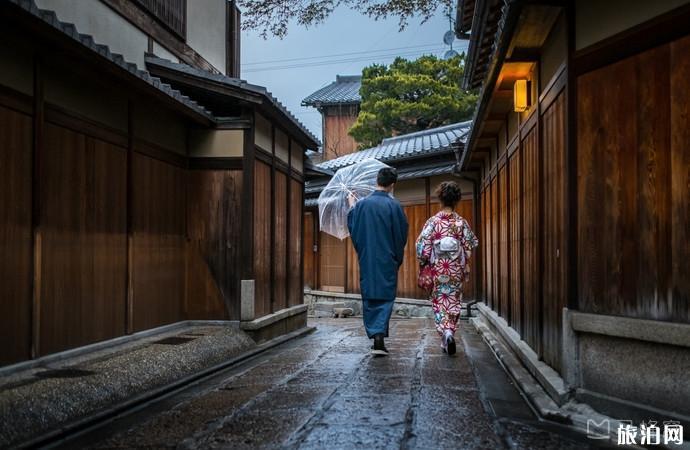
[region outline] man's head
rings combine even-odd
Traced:
[[[393,168],[386,167],[379,170],[377,177],[377,184],[379,188],[388,192],[392,191],[398,177],[397,170]]]

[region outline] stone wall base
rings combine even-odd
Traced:
[[[307,326],[307,305],[302,304],[284,309],[251,321],[246,321],[240,322],[240,328],[248,334],[257,343],[261,343],[297,330]]]

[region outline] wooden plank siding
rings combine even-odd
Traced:
[[[523,207],[522,238],[523,243],[522,256],[522,267],[524,268],[522,281],[523,303],[523,317],[524,331],[522,338],[541,356],[541,296],[539,266],[539,228],[540,216],[539,193],[541,182],[539,170],[539,138],[536,127],[530,130],[521,142],[523,175],[522,190]]]
[[[272,215],[271,206],[271,166],[256,159],[254,177],[254,243],[253,260],[255,283],[255,316],[259,317],[271,313],[271,276],[272,255],[271,242],[271,223],[269,219]]]
[[[509,248],[509,224],[508,220],[509,216],[508,203],[508,168],[504,165],[499,169],[498,176],[499,195],[498,238],[498,256],[499,296],[499,313],[506,321],[511,322],[510,299],[510,274],[509,270],[510,262],[508,250]]]
[[[494,216],[492,214],[492,186],[489,182],[485,190],[484,208],[486,213],[483,220],[484,228],[484,253],[486,262],[485,269],[485,277],[487,286],[486,291],[486,304],[491,308],[493,308],[495,294],[494,293],[493,264],[493,246],[492,233]]]
[[[185,304],[185,318],[190,319],[215,319],[224,318],[239,321],[240,314],[238,302],[230,300],[239,298],[239,287],[235,269],[238,263],[240,235],[240,216],[236,212],[240,209],[242,198],[242,170],[192,170],[189,174],[187,200],[187,292]]]
[[[272,261],[274,278],[271,284],[273,292],[272,297],[272,312],[284,309],[287,305],[287,245],[288,241],[287,230],[287,192],[286,188],[287,178],[286,174],[281,171],[275,171],[275,189],[273,190],[274,202],[274,208],[272,216],[274,217],[274,248]]]
[[[132,164],[133,194],[132,215],[132,245],[131,278],[133,298],[133,330],[138,331],[183,320],[185,285],[185,176],[184,169],[135,152]],[[109,208],[115,208],[111,202]],[[122,167],[122,175],[126,171]]]
[[[40,229],[36,245],[40,256],[38,260],[40,273],[40,303],[38,307],[40,341],[38,345],[41,355],[55,352],[122,335],[125,331],[126,268],[127,254],[126,213],[126,150],[53,124],[45,124],[45,144],[41,150],[40,187]]]
[[[427,294],[417,286],[418,270],[418,266],[416,258],[416,253],[415,242],[428,218],[426,204],[419,205],[403,206],[403,210],[407,218],[409,227],[408,232],[407,244],[404,250],[404,259],[398,273],[398,283],[396,296],[404,298],[415,298],[419,299],[426,298]]]
[[[348,237],[345,241],[346,243],[346,257],[347,265],[346,269],[347,273],[347,283],[346,292],[359,294],[361,293],[360,282],[360,274],[357,254],[354,248],[351,238]]]
[[[491,258],[493,263],[491,272],[493,292],[492,302],[491,306],[493,310],[498,312],[500,307],[500,265],[499,242],[499,193],[498,176],[492,180],[491,187],[491,214],[492,218],[491,225]]]
[[[315,219],[319,220],[315,217],[315,213],[311,211],[305,211],[303,221],[304,248],[303,246],[304,256],[304,288],[317,289],[316,278],[316,265],[314,248],[316,235],[315,228]]]
[[[320,272],[319,277],[320,289],[333,292],[345,292],[346,262],[346,248],[344,242],[324,232],[320,232],[319,241],[320,239],[319,258]]]
[[[582,311],[657,320],[690,323],[690,229],[689,193],[690,179],[690,65],[690,35],[579,76],[577,80],[578,104],[577,112],[578,128],[577,152],[578,164],[578,264],[579,306]]]
[[[511,156],[508,162],[509,178],[509,200],[508,204],[510,225],[509,226],[509,242],[510,264],[509,274],[511,315],[509,324],[520,334],[524,333],[523,320],[523,304],[522,281],[525,268],[522,262],[522,249],[523,245],[522,236],[522,165],[521,150],[519,147]]]
[[[561,367],[562,311],[567,305],[567,243],[566,232],[567,210],[566,203],[565,114],[566,110],[565,91],[562,91],[543,113],[542,120],[542,168],[543,210],[541,215],[543,223],[541,238],[542,242],[542,259],[543,263],[542,284],[543,327],[542,336],[544,361],[557,370]]]
[[[286,236],[288,243],[288,262],[289,272],[287,276],[288,282],[288,306],[294,306],[304,303],[303,292],[304,287],[301,274],[302,272],[302,236],[303,198],[303,183],[292,178],[290,193],[290,236]],[[309,242],[305,231],[304,235],[305,245]]]
[[[0,341],[5,343],[0,351],[0,366],[30,358],[31,348],[32,286],[32,271],[31,267],[33,255],[32,242],[32,117],[0,105],[0,177],[0,255],[0,271],[4,280],[0,285]]]

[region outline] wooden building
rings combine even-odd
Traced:
[[[316,162],[338,158],[357,150],[357,143],[349,134],[349,130],[354,124],[359,113],[361,100],[359,92],[361,85],[361,75],[348,76],[336,75],[336,81],[316,91],[308,96],[302,101],[302,105],[314,107],[321,113],[322,121],[323,146],[321,154],[313,155],[312,159]]]
[[[317,197],[330,178],[329,173],[369,158],[374,158],[398,169],[400,179],[396,185],[394,195],[402,204],[410,226],[404,261],[399,273],[397,297],[417,299],[426,298],[425,293],[417,287],[417,265],[414,243],[427,219],[440,209],[438,201],[432,193],[441,181],[453,179],[461,184],[463,196],[458,208],[459,213],[474,225],[473,195],[476,180],[459,177],[454,173],[457,165],[456,154],[463,148],[465,138],[469,128],[469,121],[386,139],[378,146],[315,164],[315,169],[325,173],[308,176],[305,188],[304,247],[304,273],[305,288],[312,290],[359,294],[359,277],[357,257],[350,239],[340,240],[319,230]],[[467,299],[474,297],[474,277],[465,289]]]
[[[690,364],[690,88],[690,4],[683,1],[632,2],[583,0],[566,2],[459,0],[456,34],[470,40],[463,87],[480,89],[480,99],[466,145],[459,155],[462,173],[477,174],[480,180],[482,279],[479,291],[482,315],[495,330],[509,341],[518,335],[512,346],[534,372],[557,403],[575,397],[616,418],[639,420],[690,417],[690,384],[686,382]],[[551,371],[562,378],[538,376]]]
[[[302,225],[304,150],[318,148],[318,141],[265,89],[234,78],[239,72],[238,13],[233,3],[222,0],[132,1],[7,0],[0,2],[0,287],[0,364],[9,364],[188,319],[240,320],[260,339],[304,324],[301,233]]]

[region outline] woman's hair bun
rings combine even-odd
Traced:
[[[462,193],[460,188],[457,182],[453,181],[444,181],[439,184],[435,192],[439,200],[443,205],[443,206],[454,207],[458,202],[461,198]]]

